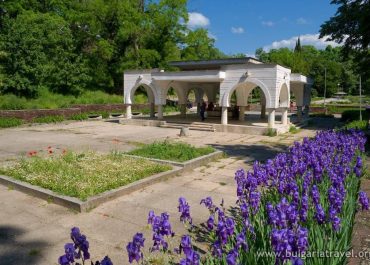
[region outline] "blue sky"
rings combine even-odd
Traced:
[[[272,48],[289,47],[293,47],[297,36],[301,36],[301,43],[314,45],[319,48],[324,48],[328,43],[335,46],[336,44],[332,42],[326,42],[317,38],[321,24],[335,14],[337,6],[330,4],[330,0],[188,0],[189,20],[189,28],[205,27],[216,40],[216,46],[227,54],[238,53],[244,53],[252,56],[257,48],[262,47],[266,50]]]

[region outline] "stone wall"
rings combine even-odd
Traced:
[[[68,118],[73,115],[82,113],[87,112],[92,112],[97,111],[95,112],[105,111],[111,113],[120,113],[120,112],[124,113],[126,105],[124,104],[77,104],[79,105],[74,105],[70,108],[50,109],[36,109],[14,110],[0,110],[0,117],[12,117],[22,119],[26,121],[31,121],[35,118],[39,117],[59,115],[66,117],[64,118]],[[148,104],[135,104],[131,107],[136,111],[140,111],[144,109],[147,109],[151,106]]]

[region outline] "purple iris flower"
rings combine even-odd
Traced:
[[[181,197],[179,199],[179,203],[178,210],[181,214],[180,219],[181,222],[185,223],[187,220],[190,224],[192,223],[192,219],[190,215],[190,207],[185,198]]]
[[[361,206],[362,210],[369,210],[369,198],[368,198],[366,193],[364,191],[360,191],[359,194],[359,202]]]
[[[211,197],[207,197],[203,199],[202,199],[200,203],[200,204],[204,204],[209,210],[213,208],[214,204],[213,206],[212,198]]]
[[[133,241],[128,243],[128,244],[126,247],[127,253],[128,251],[129,262],[131,263],[134,261],[139,262],[142,258],[143,260],[143,254],[141,250],[142,247],[144,247],[144,244],[145,238],[144,238],[142,233],[136,233],[133,238]]]

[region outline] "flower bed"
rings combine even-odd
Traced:
[[[192,225],[191,209],[185,198],[179,198],[180,221],[186,224],[190,234],[182,236],[178,248],[171,250],[169,243],[174,235],[168,213],[163,213],[157,216],[153,211],[149,211],[148,222],[153,231],[152,243],[148,243],[151,252],[162,253],[166,258],[167,264],[195,265],[202,264],[314,264],[346,264],[347,252],[350,248],[354,217],[357,210],[369,210],[369,200],[367,195],[359,190],[360,178],[363,174],[363,168],[361,154],[364,150],[365,139],[363,133],[354,131],[327,131],[318,133],[314,139],[304,139],[302,143],[296,143],[290,148],[288,153],[282,153],[263,164],[256,161],[251,171],[238,170],[235,175],[238,199],[235,207],[226,210],[222,203],[216,206],[209,196],[201,201],[210,213],[209,219],[200,227]],[[144,264],[151,264],[152,256],[142,257],[145,239],[141,233],[136,233],[127,247],[129,262],[136,262]],[[69,253],[66,248],[65,256]],[[69,263],[59,263],[64,265]]]
[[[28,152],[28,157],[22,159],[14,165],[6,167],[0,168],[0,173],[11,177],[55,192],[60,194],[78,198],[84,201],[88,198],[101,193],[105,191],[114,189],[153,175],[162,172],[170,170],[172,166],[156,163],[145,159],[129,157],[118,153],[102,154],[98,154],[93,152],[77,153],[69,151],[56,149],[49,147],[44,150]]]

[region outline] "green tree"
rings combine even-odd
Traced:
[[[37,96],[38,89],[43,86],[49,87],[54,92],[69,94],[78,94],[85,85],[88,78],[82,58],[75,53],[72,36],[67,23],[61,17],[51,14],[43,14],[31,11],[25,11],[10,22],[6,30],[1,39],[1,48],[6,54],[4,61],[6,66],[5,71],[6,77],[1,88],[2,92],[11,92],[18,95],[29,97]]]
[[[329,40],[333,40],[339,43],[344,43],[344,47],[343,51],[345,56],[350,57],[354,57],[356,61],[355,67],[357,73],[361,74],[363,80],[363,84],[366,92],[370,94],[370,52],[369,48],[370,42],[370,0],[332,0],[331,4],[339,5],[336,14],[327,21],[321,25],[320,36],[322,38],[329,36]]]

